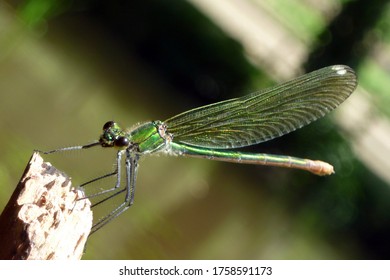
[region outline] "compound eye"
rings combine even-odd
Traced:
[[[103,127],[103,130],[107,130],[109,128],[114,126],[115,124],[115,122],[113,121],[109,121],[105,123]]]
[[[118,137],[115,141],[115,146],[118,147],[125,147],[129,146],[129,142],[130,143],[128,139],[128,138],[121,136],[122,137]]]

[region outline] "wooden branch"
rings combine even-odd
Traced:
[[[44,161],[36,151],[32,156],[12,196],[0,217],[0,259],[33,259],[37,260],[58,259],[80,259],[83,253],[85,244],[92,225],[92,213],[89,199],[77,200],[83,197],[82,191],[71,189],[71,179],[48,163]]]

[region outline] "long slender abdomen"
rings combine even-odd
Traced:
[[[333,174],[334,172],[333,166],[323,161],[298,158],[289,156],[265,154],[263,153],[247,153],[235,151],[217,150],[213,150],[205,148],[190,146],[179,143],[171,143],[171,151],[173,154],[192,157],[203,158],[214,160],[237,163],[250,164],[263,165],[281,167],[305,170],[320,176]]]

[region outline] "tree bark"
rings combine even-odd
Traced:
[[[90,201],[83,196],[83,191],[72,189],[70,177],[53,167],[50,163],[44,161],[36,151],[32,156],[12,196],[0,217],[0,259],[33,259],[37,260],[60,259],[80,259],[84,251],[84,247],[92,225],[92,212],[90,208]]]

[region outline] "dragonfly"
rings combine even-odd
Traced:
[[[97,146],[117,149],[115,170],[85,183],[79,186],[84,187],[94,182],[112,176],[116,177],[116,183],[110,188],[96,193],[91,196],[106,194],[104,198],[92,206],[95,206],[119,195],[123,195],[123,200],[108,214],[99,220],[91,229],[92,234],[130,208],[134,202],[138,164],[140,158],[147,155],[158,153],[165,153],[169,155],[193,157],[228,162],[282,167],[305,170],[320,176],[334,173],[333,166],[323,161],[300,158],[289,156],[242,152],[235,149],[252,145],[279,137],[302,127],[320,118],[337,107],[350,96],[357,86],[357,78],[355,73],[350,67],[343,65],[333,65],[312,72],[287,82],[240,97],[227,100],[193,109],[174,116],[164,121],[152,121],[140,124],[130,130],[122,129],[115,121],[109,121],[105,123],[99,139],[86,145],[68,147],[42,152],[48,154],[63,151],[86,149]],[[123,155],[125,155],[125,175],[126,181],[122,187],[121,180]]]

